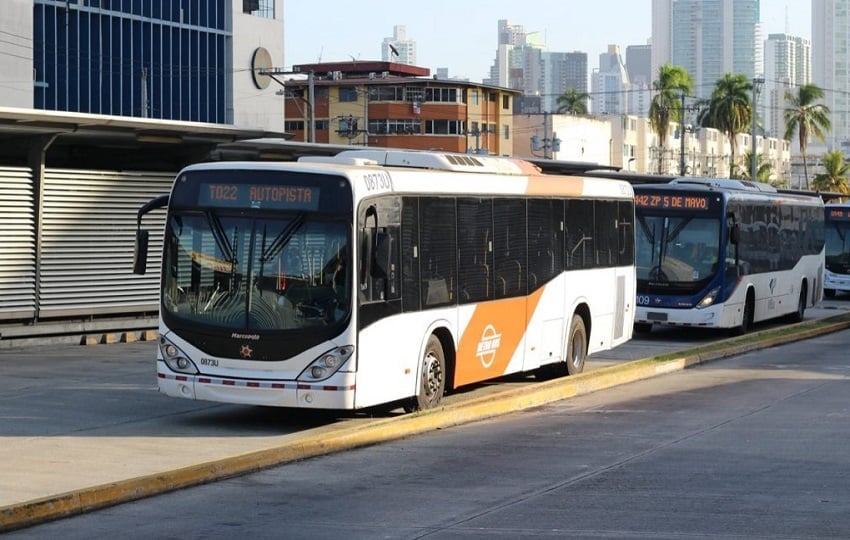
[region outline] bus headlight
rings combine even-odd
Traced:
[[[350,345],[338,347],[327,352],[322,355],[310,364],[298,377],[298,381],[317,381],[327,379],[339,370],[348,360],[352,355],[354,351],[354,347]]]
[[[720,291],[720,287],[716,287],[708,292],[696,306],[697,309],[705,308],[713,305],[716,298]]]
[[[164,360],[171,370],[181,373],[193,374],[197,374],[198,370],[192,361],[175,345],[162,336],[159,345],[162,356]]]

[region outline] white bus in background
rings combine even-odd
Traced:
[[[805,309],[821,301],[824,284],[824,204],[819,196],[779,192],[770,185],[730,179],[678,178],[667,183],[635,185],[637,272],[637,300],[635,330],[648,333],[654,326],[682,326],[733,329],[743,334],[756,322],[786,316],[793,321],[803,320]]]
[[[825,296],[831,298],[835,296],[837,292],[850,292],[850,203],[830,203],[825,206],[825,268],[824,291]]]
[[[617,346],[631,338],[635,293],[633,188],[626,182],[607,179],[544,175],[530,163],[513,159],[429,152],[357,150],[321,158],[303,158],[296,163],[222,162],[188,166],[177,175],[171,194],[155,199],[139,210],[135,272],[144,274],[149,232],[140,228],[143,215],[167,205],[161,274],[160,338],[156,370],[160,390],[169,396],[242,404],[331,409],[355,409],[399,402],[408,410],[433,408],[451,389],[513,373],[530,372],[545,378],[582,372],[587,354]]]

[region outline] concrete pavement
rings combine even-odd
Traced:
[[[44,372],[28,372],[39,353],[32,353],[33,363],[17,362],[2,368],[16,371],[11,388],[0,387],[0,411],[9,410],[11,416],[0,415],[0,516],[0,532],[15,529],[173,490],[250,472],[284,463],[453,426],[540,405],[655,376],[748,351],[850,328],[850,314],[841,314],[773,328],[658,356],[615,363],[601,359],[589,362],[589,371],[581,375],[539,383],[515,382],[483,386],[451,397],[441,409],[408,415],[393,414],[378,418],[355,414],[340,419],[310,419],[292,429],[291,419],[281,423],[280,412],[266,414],[255,408],[233,408],[165,398],[152,402],[158,413],[132,411],[133,401],[119,397],[134,389],[148,395],[153,388],[121,388],[119,383],[111,382],[113,393],[105,393],[91,419],[84,424],[72,413],[63,419],[63,402],[51,403],[51,381],[40,381],[41,391],[29,385]],[[5,399],[27,400],[31,395],[61,420],[50,428],[41,428],[37,417],[27,418],[26,403],[7,407],[2,404]],[[98,366],[84,359],[69,368],[68,373],[97,372]],[[74,379],[75,391],[85,391],[85,378]],[[146,349],[138,349],[143,362],[151,363]],[[55,376],[67,382],[67,377],[58,369]],[[113,347],[145,347],[143,343]],[[131,379],[118,372],[117,381]]]

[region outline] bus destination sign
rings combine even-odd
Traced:
[[[850,207],[843,207],[839,208],[835,207],[827,207],[827,219],[834,221],[850,221]]]
[[[700,194],[652,193],[648,194],[640,193],[635,193],[635,204],[637,207],[648,208],[696,211],[705,211],[710,209],[711,205],[710,196]]]
[[[267,184],[217,183],[201,183],[199,187],[198,204],[202,206],[291,210],[317,210],[319,202],[319,187],[311,186],[286,186]]]

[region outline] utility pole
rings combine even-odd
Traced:
[[[686,95],[684,89],[681,95],[681,105],[679,122],[680,124],[680,175],[684,177],[686,173],[685,154],[685,136],[686,132],[685,119],[685,99]]]
[[[758,97],[762,86],[764,83],[764,77],[757,77],[753,79],[752,119],[751,117],[752,129],[752,145],[751,168],[751,181],[757,181],[758,166],[757,163],[757,146],[756,142],[757,132],[757,111],[756,113]]]

